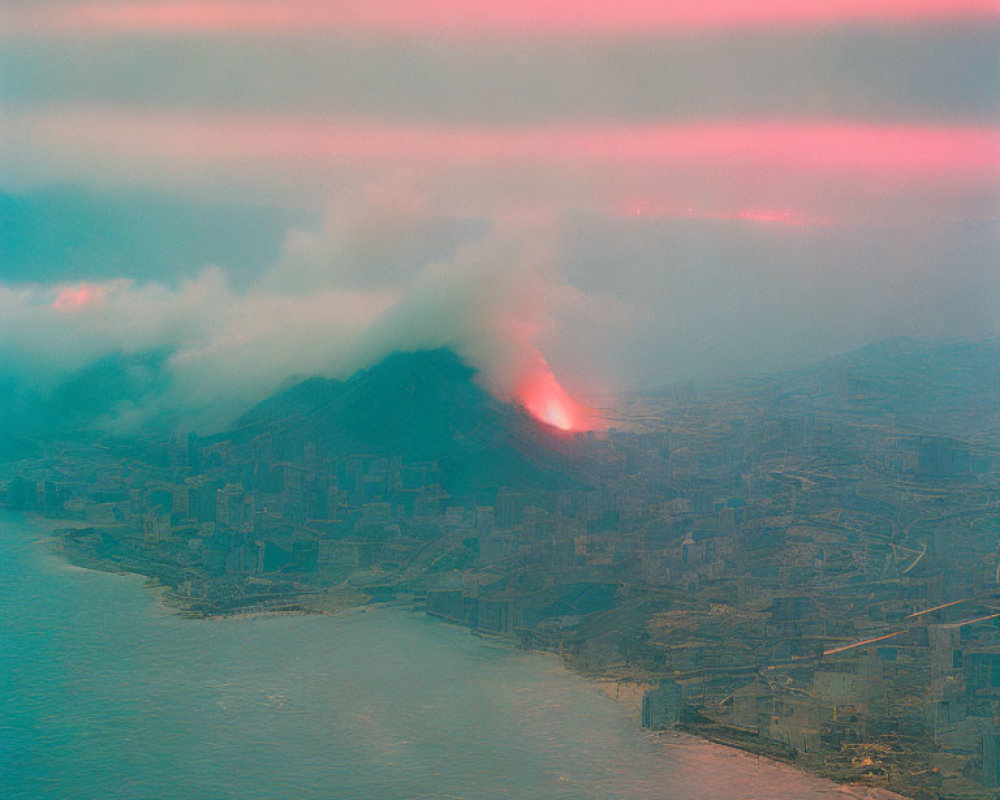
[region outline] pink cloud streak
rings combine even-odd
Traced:
[[[71,311],[91,304],[97,301],[102,293],[102,289],[90,287],[87,283],[83,283],[79,288],[67,287],[61,290],[52,304],[53,308],[61,312]]]
[[[398,172],[409,174],[449,207],[448,213],[480,215],[502,208],[579,209],[622,215],[715,217],[765,224],[813,225],[871,217],[994,217],[1000,176],[1000,130],[986,126],[877,125],[831,120],[763,120],[644,124],[565,124],[518,127],[466,127],[385,122],[367,123],[317,118],[53,108],[0,117],[8,143],[9,171],[30,183],[68,176],[108,184],[147,182],[181,191],[271,192],[320,203],[346,181],[380,179]]]
[[[650,203],[641,200],[633,203],[631,209],[619,215],[654,219],[670,218],[723,220],[740,221],[770,225],[784,225],[796,227],[819,227],[833,224],[833,219],[813,215],[792,209],[778,209],[757,207],[743,208],[725,212],[689,205],[685,206],[676,204]]]
[[[357,123],[316,119],[107,111],[60,110],[32,112],[3,120],[24,126],[39,141],[114,146],[123,156],[144,154],[197,162],[331,162],[400,165],[475,165],[546,164],[644,166],[708,166],[719,168],[792,171],[809,174],[832,175],[848,173],[909,179],[993,181],[1000,176],[1000,129],[984,126],[873,125],[836,121],[728,121],[673,124],[563,124],[526,127],[456,127],[399,123]]]
[[[13,9],[6,12],[6,29],[16,33],[51,33],[72,35],[165,32],[180,34],[283,31],[378,32],[397,34],[472,34],[534,35],[571,34],[607,35],[665,30],[697,30],[823,26],[850,23],[878,24],[947,19],[983,19],[1000,17],[1000,6],[992,0],[754,0],[705,0],[683,3],[660,0],[518,0],[496,3],[480,3],[463,0],[345,0],[338,2],[228,2],[219,0],[201,3],[105,3]]]

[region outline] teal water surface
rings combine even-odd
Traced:
[[[554,659],[485,644],[464,631],[397,608],[335,616],[298,616],[194,621],[164,611],[141,579],[73,568],[44,541],[46,531],[28,519],[0,514],[0,796],[9,799],[214,800],[218,798],[308,800],[433,798],[555,800],[575,798],[663,798],[671,800],[795,800],[843,797],[832,784],[745,754],[683,738],[643,733],[625,707],[601,694]]]

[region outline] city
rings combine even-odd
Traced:
[[[542,475],[561,470],[549,484],[490,485],[491,469],[388,452],[335,452],[323,431],[301,432],[305,411],[282,418],[289,404],[264,405],[227,434],[122,442],[94,440],[53,444],[35,458],[12,463],[4,497],[8,508],[75,522],[60,535],[63,549],[76,564],[148,575],[165,588],[167,601],[188,616],[331,611],[373,603],[401,604],[520,648],[559,653],[573,670],[644,691],[640,723],[651,728],[677,727],[715,741],[797,764],[837,780],[885,786],[915,798],[972,798],[1000,789],[1000,413],[997,343],[941,345],[900,340],[804,371],[704,388],[687,385],[628,397],[606,412],[611,427],[604,432],[546,434],[550,457],[529,453]],[[410,383],[410,401],[418,404],[426,386]]]

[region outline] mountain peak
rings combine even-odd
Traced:
[[[234,436],[271,432],[278,451],[293,459],[311,441],[318,451],[335,458],[352,455],[399,456],[410,462],[438,462],[446,489],[459,493],[498,487],[545,487],[561,481],[567,459],[558,451],[559,439],[519,407],[498,400],[476,382],[476,371],[449,349],[393,353],[375,365],[341,381],[319,378],[309,378],[259,405],[242,417]]]

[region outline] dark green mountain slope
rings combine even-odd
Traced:
[[[320,452],[335,458],[352,455],[401,455],[406,462],[438,461],[446,488],[457,495],[494,488],[550,489],[568,481],[569,460],[561,453],[566,437],[536,421],[518,407],[497,400],[475,381],[475,372],[448,349],[395,354],[342,382],[312,377],[257,406],[241,418],[235,431],[225,435],[239,439],[271,432],[277,453],[296,458],[307,442],[314,442]]]

